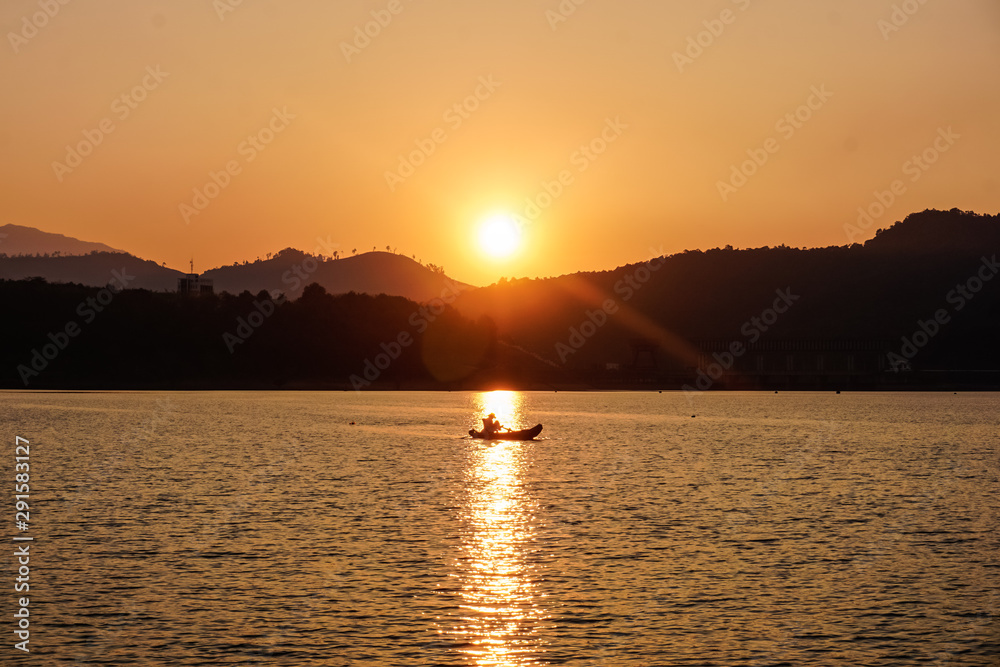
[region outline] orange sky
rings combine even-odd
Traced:
[[[844,244],[858,207],[876,204],[875,191],[899,192],[862,239],[910,212],[931,207],[998,213],[1000,136],[1000,3],[993,0],[729,0],[674,2],[627,0],[511,0],[495,3],[430,0],[189,0],[109,1],[5,0],[0,7],[0,84],[5,98],[0,108],[0,224],[14,223],[102,242],[181,269],[193,253],[199,271],[292,246],[311,251],[327,237],[346,251],[390,247],[444,267],[455,278],[480,285],[504,276],[547,276],[583,269],[604,269],[691,247]],[[477,225],[497,211],[524,219],[522,250],[505,259],[490,258],[477,246]],[[213,174],[225,187],[208,186],[212,199],[196,199]],[[753,157],[745,183],[731,171]],[[399,160],[417,150],[412,173]],[[355,41],[358,32],[367,26],[374,38]],[[931,164],[911,162],[926,151]],[[67,155],[67,144],[89,154]]]

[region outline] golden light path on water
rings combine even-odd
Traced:
[[[464,556],[460,563],[463,626],[454,629],[456,635],[464,636],[466,644],[465,652],[473,664],[481,666],[518,667],[540,663],[528,656],[538,651],[535,637],[542,614],[537,598],[531,565],[528,561],[533,534],[534,503],[525,490],[523,481],[528,443],[513,441],[471,441],[469,463],[466,473],[466,497],[463,510],[467,524],[462,541]],[[517,392],[497,391],[473,396],[473,406],[478,421],[492,412],[502,424],[519,429],[524,421],[523,396]]]

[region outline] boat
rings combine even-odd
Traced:
[[[532,440],[539,435],[543,428],[541,423],[531,428],[517,431],[503,430],[494,432],[490,437],[485,432],[472,429],[469,430],[469,434],[473,439],[496,440],[510,440],[521,441]]]

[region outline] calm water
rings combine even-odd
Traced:
[[[1000,435],[1000,395],[938,394],[707,394],[690,403],[677,393],[497,394],[214,393],[0,393],[0,425],[12,451],[15,434],[30,438],[32,502],[32,658],[34,664],[528,665],[1000,665]],[[487,443],[462,437],[488,411],[510,426],[546,425],[540,441]],[[7,592],[2,608],[13,609],[13,593]]]

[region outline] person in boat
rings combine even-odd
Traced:
[[[494,413],[490,413],[487,418],[483,418],[484,432],[488,437],[498,432],[504,428],[497,420]]]

